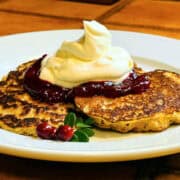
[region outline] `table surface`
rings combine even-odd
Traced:
[[[178,39],[180,39],[180,2],[176,0],[120,0],[111,5],[105,5],[85,3],[60,0],[0,0],[0,36],[11,34],[34,31],[58,29],[63,29],[82,28],[82,20],[86,19],[87,20],[95,19],[112,29],[142,32],[161,35]],[[126,179],[142,179],[173,180],[180,179],[180,154],[173,155],[154,159],[136,161],[112,163],[85,164],[73,163],[65,163],[42,161],[19,158],[4,155],[0,155],[0,179],[16,180],[33,179],[63,179],[67,180],[72,179],[82,180],[111,179],[115,180]]]

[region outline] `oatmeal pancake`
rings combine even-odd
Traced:
[[[146,75],[149,76],[151,83],[149,88],[144,92],[139,94],[130,94],[120,97],[112,99],[101,96],[96,96],[89,98],[75,97],[75,103],[78,108],[86,114],[94,119],[98,127],[108,129],[112,129],[120,132],[139,131],[145,131],[143,132],[152,131],[161,131],[167,128],[172,124],[180,124],[180,75],[175,73],[163,70],[156,70],[151,72],[147,72]]]
[[[7,130],[17,133],[26,135],[37,136],[36,129],[37,124],[43,121],[47,121],[50,124],[56,127],[63,123],[65,115],[67,114],[67,109],[73,105],[58,103],[48,104],[34,99],[24,90],[23,85],[23,81],[24,75],[26,71],[35,61],[31,61],[21,65],[14,71],[9,72],[9,74],[0,81],[0,127]]]

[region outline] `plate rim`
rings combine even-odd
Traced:
[[[88,163],[93,162],[91,163],[106,162],[117,162],[124,161],[137,160],[146,159],[165,156],[175,154],[180,152],[180,148],[179,144],[173,146],[164,149],[164,147],[158,148],[157,147],[148,149],[142,149],[137,151],[133,150],[123,151],[100,151],[95,153],[85,152],[77,152],[79,151],[74,152],[70,151],[62,152],[50,150],[38,150],[26,148],[21,148],[13,146],[0,145],[0,152],[3,154],[10,155],[18,157],[34,159],[41,160],[55,161],[64,162],[71,162]]]
[[[78,28],[74,28],[72,29],[61,29],[45,30],[34,31],[22,32],[16,33],[4,35],[0,35],[0,39],[3,38],[8,38],[18,36],[24,35],[28,35],[36,33],[45,33],[52,32],[67,31],[83,31],[83,29]],[[115,32],[130,33],[140,35],[150,36],[160,38],[167,39],[171,40],[180,41],[180,39],[178,38],[173,37],[163,36],[159,34],[154,34],[142,32],[133,31],[125,30],[110,29],[112,28],[108,29],[111,31],[109,32]]]

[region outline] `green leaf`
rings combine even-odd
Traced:
[[[76,121],[76,125],[78,123],[83,123],[83,118],[79,117],[77,117]]]
[[[89,139],[88,135],[81,131],[77,130],[77,132],[76,130],[74,134],[78,137],[79,142],[88,142],[89,140]]]
[[[74,134],[71,140],[73,142],[78,142],[79,140],[78,136],[75,134]]]
[[[66,125],[68,125],[72,127],[76,124],[76,117],[75,113],[71,112],[67,114],[65,118],[64,123]]]
[[[91,127],[91,126],[82,122],[77,122],[76,125],[77,128],[87,128]]]
[[[87,142],[89,141],[89,137],[93,136],[95,134],[93,130],[91,129],[91,125],[94,124],[94,120],[91,118],[83,118],[80,116],[75,116],[77,115],[73,112],[69,112],[66,116],[64,121],[64,125],[68,125],[74,128],[75,129],[77,130],[75,131],[73,136],[71,140],[73,142]]]
[[[85,124],[91,125],[94,124],[94,120],[91,118],[89,118],[85,120]]]
[[[92,137],[95,133],[92,129],[88,128],[83,128],[78,131],[80,131],[88,135],[88,137]]]

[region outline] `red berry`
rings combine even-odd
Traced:
[[[72,139],[74,133],[74,129],[68,125],[63,125],[59,127],[56,133],[57,140],[58,139],[65,141],[68,141]]]
[[[37,127],[36,129],[38,136],[44,139],[51,139],[55,138],[56,130],[56,129],[57,128],[53,127],[46,122],[42,122],[44,123],[40,123]]]

